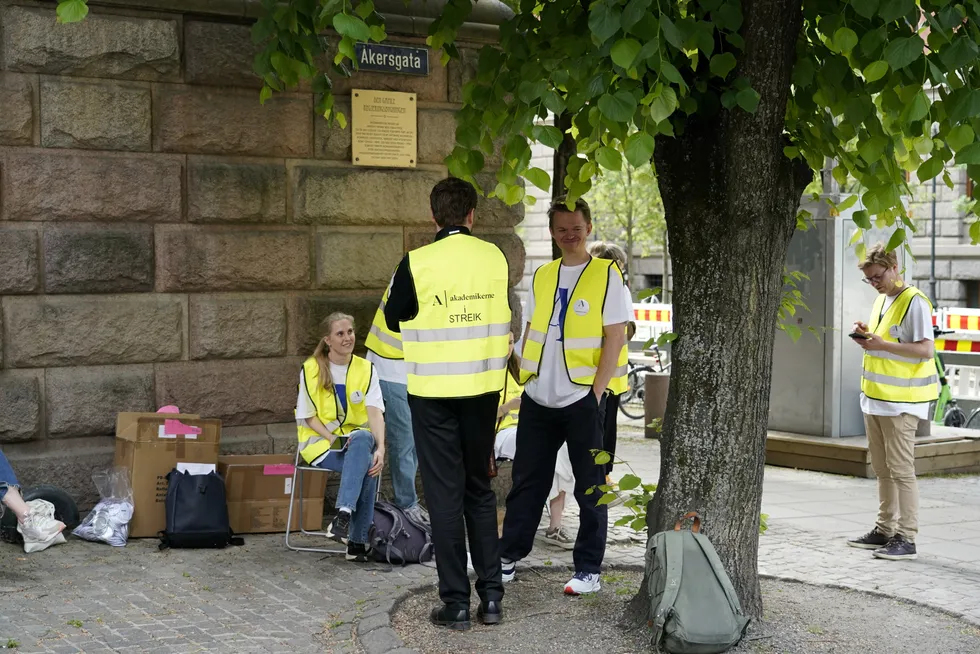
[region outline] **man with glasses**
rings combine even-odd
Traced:
[[[928,418],[930,403],[938,397],[938,375],[934,361],[934,349],[930,302],[921,291],[904,283],[899,274],[897,256],[879,243],[870,249],[860,267],[865,277],[864,282],[873,286],[880,294],[875,301],[868,324],[856,322],[851,337],[864,351],[861,403],[872,466],[878,480],[879,510],[875,527],[868,534],[848,541],[849,546],[873,550],[874,557],[892,560],[917,559],[915,540],[918,528],[918,492],[915,471],[914,443],[918,422]]]

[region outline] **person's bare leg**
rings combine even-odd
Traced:
[[[6,493],[3,498],[3,504],[9,508],[15,515],[18,521],[22,523],[31,510],[25,502],[17,489],[13,487],[8,487]]]
[[[565,502],[565,492],[561,491],[550,503],[550,520],[549,531],[553,531],[561,526]]]

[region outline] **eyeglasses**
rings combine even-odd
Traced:
[[[883,274],[876,275],[869,277],[864,277],[862,281],[867,284],[872,285],[884,281],[885,273],[881,273]]]

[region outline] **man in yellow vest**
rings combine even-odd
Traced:
[[[396,269],[383,314],[389,331],[401,333],[407,376],[407,390],[423,486],[430,515],[442,604],[431,612],[432,623],[454,629],[471,627],[464,522],[477,578],[476,589],[481,601],[477,617],[485,624],[498,624],[502,619],[502,585],[496,517],[496,500],[490,485],[489,464],[494,445],[497,405],[505,380],[511,316],[508,300],[508,262],[497,246],[470,236],[477,200],[476,190],[464,180],[449,178],[437,183],[430,195],[430,208],[438,230],[433,243],[409,252]]]
[[[885,560],[917,559],[915,540],[918,529],[918,492],[915,471],[914,445],[918,421],[928,419],[930,403],[938,397],[938,376],[934,361],[934,337],[931,320],[932,306],[921,291],[904,283],[900,277],[896,255],[878,244],[869,250],[860,267],[867,282],[880,293],[874,304],[868,324],[857,322],[851,337],[864,351],[861,403],[872,466],[878,480],[879,510],[875,527],[868,534],[848,541],[852,547],[874,550],[872,555]]]
[[[607,507],[595,504],[600,494],[586,494],[589,489],[605,483],[605,468],[595,463],[594,451],[603,448],[603,405],[606,392],[621,393],[626,389],[626,324],[630,319],[622,274],[614,261],[590,257],[585,245],[592,228],[590,207],[580,198],[569,208],[564,197],[554,201],[548,212],[550,232],[562,251],[562,259],[541,266],[535,273],[527,301],[520,380],[524,387],[512,474],[514,483],[508,497],[501,545],[503,581],[514,579],[516,562],[529,554],[553,479],[558,451],[566,443],[575,479],[575,496],[580,508],[579,529],[573,552],[575,574],[564,586],[565,593],[575,595],[599,591],[599,573],[605,550],[607,530]]]
[[[418,501],[415,483],[418,463],[407,396],[407,376],[401,339],[400,335],[388,329],[385,323],[384,310],[391,289],[390,284],[382,299],[365,342],[368,352],[366,358],[373,364],[378,376],[386,409],[385,416],[387,451],[393,491],[393,503],[400,508],[411,518],[418,522],[429,523],[429,515]]]

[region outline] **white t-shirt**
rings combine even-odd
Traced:
[[[403,359],[387,359],[368,349],[366,359],[373,364],[378,377],[385,382],[407,385],[407,368]]]
[[[891,335],[904,343],[909,343],[934,339],[931,315],[928,305],[922,297],[916,296],[910,303],[907,313],[899,326],[893,327]],[[882,401],[868,398],[861,392],[860,403],[862,413],[869,415],[886,416],[897,416],[903,414],[909,414],[923,420],[929,419],[930,403],[899,403]],[[886,311],[894,301],[895,297],[885,297],[882,311]]]
[[[296,406],[296,419],[298,424],[305,424],[304,420],[316,416],[316,409],[306,390],[305,369],[300,370],[300,383]],[[385,409],[380,386],[379,379],[376,369],[372,373],[368,391],[364,400],[367,406],[378,408],[382,413]],[[335,386],[339,395],[344,398],[343,402],[346,402],[346,383],[347,367],[335,364],[331,362],[329,368]]]
[[[575,266],[560,265],[558,286],[538,374],[525,385],[525,393],[538,404],[550,408],[563,408],[580,400],[592,391],[590,387],[575,384],[569,379],[563,351],[563,313],[570,309],[567,302],[571,292],[588,262]],[[632,310],[627,310],[629,295],[625,285],[610,267],[603,313],[602,326],[629,322]],[[536,299],[533,288],[529,289],[525,315],[529,318],[534,315]],[[600,310],[600,307],[589,307],[590,311]]]

